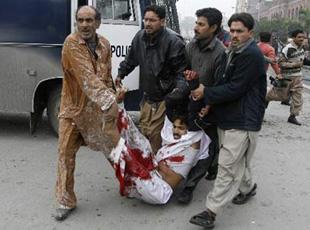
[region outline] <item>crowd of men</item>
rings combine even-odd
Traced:
[[[74,191],[74,173],[76,153],[81,145],[86,145],[94,150],[103,152],[116,172],[122,195],[138,198],[150,203],[161,204],[167,203],[173,191],[183,179],[184,185],[178,199],[179,203],[187,204],[192,200],[194,189],[203,176],[210,180],[215,180],[214,185],[207,195],[205,209],[190,219],[190,223],[207,228],[213,228],[216,216],[228,202],[240,205],[245,203],[256,194],[257,185],[254,181],[251,172],[251,160],[255,151],[266,107],[269,101],[276,100],[282,101],[291,98],[291,109],[288,121],[296,125],[301,125],[296,119],[302,107],[302,80],[301,69],[304,56],[302,47],[303,31],[297,30],[292,33],[293,41],[284,48],[279,60],[276,60],[275,51],[270,45],[270,32],[261,33],[259,45],[254,39],[254,19],[249,13],[235,13],[228,21],[230,39],[223,35],[221,12],[214,8],[204,8],[196,11],[195,37],[186,45],[180,35],[165,27],[165,8],[158,6],[148,6],[144,13],[144,27],[134,36],[128,55],[119,65],[118,74],[113,82],[111,72],[111,53],[109,41],[96,33],[101,21],[100,14],[96,9],[90,6],[83,6],[76,11],[77,31],[66,38],[62,53],[62,63],[64,75],[59,121],[59,152],[56,194],[58,206],[56,210],[55,219],[60,221],[66,219],[76,207],[77,201]],[[140,70],[140,87],[143,92],[140,114],[139,129],[135,128],[125,110],[118,105],[124,96],[122,80],[139,65]],[[266,71],[270,63],[273,67],[277,82],[285,82],[284,86],[274,85],[267,94]]]

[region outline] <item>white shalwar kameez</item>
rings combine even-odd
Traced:
[[[125,111],[121,108],[118,125],[122,136],[116,148],[114,148],[109,157],[111,163],[115,170],[118,179],[120,183],[120,193],[125,196],[137,198],[152,204],[164,204],[168,202],[173,192],[172,188],[167,182],[163,180],[156,168],[159,162],[164,161],[171,169],[185,178],[188,174],[191,168],[196,164],[198,160],[208,157],[208,148],[210,141],[209,137],[202,131],[188,132],[179,139],[173,139],[172,124],[166,117],[163,129],[161,133],[163,141],[163,146],[156,155],[152,155],[150,145],[148,140],[141,134]],[[194,149],[190,146],[200,140],[200,150]]]

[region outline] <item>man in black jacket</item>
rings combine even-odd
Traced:
[[[129,52],[124,61],[120,63],[117,77],[115,81],[116,86],[121,85],[121,80],[131,72],[139,65],[140,69],[140,88],[144,92],[143,101],[141,104],[140,123],[140,130],[150,141],[154,154],[161,146],[161,138],[160,133],[163,126],[165,114],[165,105],[164,98],[171,92],[176,95],[181,87],[185,87],[185,81],[183,75],[186,66],[185,55],[185,44],[181,36],[169,29],[165,28],[165,8],[160,6],[150,6],[146,8],[144,15],[144,28],[137,33],[133,39]]]
[[[264,59],[261,53],[252,37],[253,33],[254,21],[253,17],[249,14],[245,13],[236,13],[229,19],[228,24],[230,28],[231,44],[227,57],[223,56],[223,63],[216,75],[216,81],[215,86],[209,87],[204,87],[201,83],[198,89],[192,92],[192,97],[197,100],[204,98],[205,104],[212,106],[217,116],[219,129],[218,130],[220,147],[218,172],[213,189],[208,193],[206,204],[206,210],[192,217],[190,221],[191,223],[208,228],[214,227],[215,216],[224,205],[231,201],[235,204],[243,204],[256,194],[256,185],[252,180],[250,166],[250,162],[255,150],[259,131],[261,127],[264,114],[264,110],[266,90],[266,78],[264,66]]]

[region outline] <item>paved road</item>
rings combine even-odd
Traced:
[[[102,155],[84,147],[78,152],[76,174],[76,191],[78,198],[78,208],[73,216],[62,223],[56,223],[50,215],[54,210],[54,189],[56,170],[56,162],[57,140],[48,128],[46,120],[41,124],[35,136],[29,136],[28,131],[28,121],[25,115],[14,115],[0,114],[0,229],[7,230],[50,230],[85,230],[136,230],[141,229],[164,230],[197,230],[202,229],[188,223],[189,218],[204,208],[205,196],[212,186],[212,182],[202,181],[195,192],[193,202],[188,206],[181,206],[173,199],[167,206],[151,206],[136,200],[131,200],[120,197],[118,193],[118,184],[109,165]],[[290,230],[309,230],[310,196],[310,159],[309,155],[310,143],[310,94],[305,94],[305,108],[300,120],[304,125],[299,127],[286,123],[290,108],[273,101],[266,112],[265,121],[261,132],[257,151],[253,161],[254,177],[258,184],[258,195],[243,207],[230,204],[217,216],[216,229],[227,230],[269,230],[273,229]]]

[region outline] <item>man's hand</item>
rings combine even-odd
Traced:
[[[276,77],[277,79],[282,80],[283,78],[284,77],[280,74],[277,74]]]
[[[191,95],[194,101],[196,101],[202,99],[204,95],[204,88],[205,88],[203,84],[200,84],[198,88],[195,90],[191,91]]]
[[[118,75],[115,80],[115,87],[118,88],[122,88],[122,80]]]
[[[203,118],[203,117],[207,115],[210,110],[210,105],[206,105],[206,106],[202,108],[200,112],[198,113],[199,117]]]
[[[187,81],[192,81],[190,80],[197,79],[199,77],[198,73],[192,70],[185,70],[184,72],[184,76]]]
[[[116,91],[116,101],[117,103],[121,103],[124,99],[125,97],[125,93],[129,90],[125,87],[120,87],[122,88],[117,88]]]

